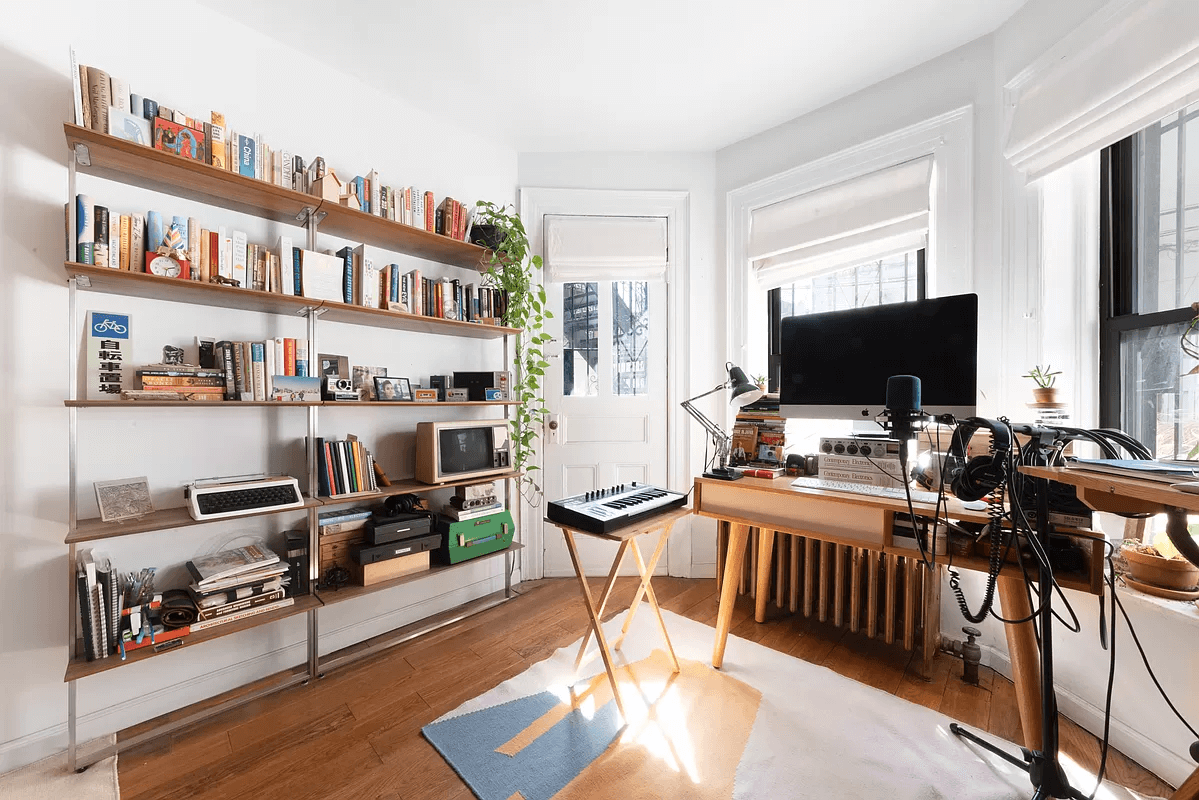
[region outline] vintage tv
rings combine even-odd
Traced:
[[[424,483],[435,484],[466,479],[481,478],[511,471],[512,460],[509,427],[507,420],[476,420],[478,421],[422,422],[417,424],[415,477]]]
[[[913,375],[921,379],[922,408],[930,414],[952,414],[959,419],[976,415],[978,340],[978,299],[973,293],[925,300],[783,318],[781,323],[780,410],[783,417],[816,419],[875,420],[885,409],[887,379],[894,375]]]

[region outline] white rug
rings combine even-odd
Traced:
[[[116,755],[95,763],[81,773],[74,773],[67,768],[67,753],[63,752],[13,771],[0,775],[0,800],[120,800]]]
[[[739,799],[852,797],[864,800],[932,800],[936,798],[971,798],[975,800],[1015,800],[1032,796],[1028,776],[1008,763],[957,739],[948,729],[951,718],[766,647],[730,636],[722,672],[761,692],[761,700],[735,773],[731,797]],[[559,693],[572,679],[577,642],[443,717],[442,721],[548,691]],[[663,612],[678,658],[710,664],[715,629],[668,612]],[[646,607],[638,614],[618,656],[618,663],[640,662],[663,645],[652,615]],[[672,743],[666,759],[697,766],[696,783],[713,753],[678,753],[678,743],[701,739],[684,733]],[[1095,778],[1068,761],[1065,765],[1073,785],[1089,794]],[[1096,794],[1097,800],[1131,800],[1138,796],[1108,783]],[[605,755],[630,747],[655,750],[625,735]],[[681,791],[676,780],[669,792],[653,792],[654,797],[688,797],[702,793]],[[601,795],[626,798],[642,793],[611,785]],[[611,640],[617,636],[624,617],[620,615],[604,626]],[[580,673],[583,679],[603,670],[596,658]],[[703,724],[727,729],[718,716]],[[1020,753],[1018,746],[1003,742],[1014,756]],[[628,730],[645,728],[636,719]]]

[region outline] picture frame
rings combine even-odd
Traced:
[[[390,377],[374,376],[375,399],[381,402],[409,402],[413,400],[413,396],[409,379],[401,377]]]
[[[351,369],[351,376],[353,389],[358,392],[360,400],[376,400],[374,378],[387,376],[387,367],[353,365]]]
[[[154,511],[148,488],[148,479],[144,476],[131,478],[94,482],[95,490],[102,522],[112,522],[139,518]]]

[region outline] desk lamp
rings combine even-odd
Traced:
[[[683,402],[682,407],[700,423],[709,434],[715,449],[716,467],[703,473],[703,477],[727,480],[737,480],[742,476],[727,467],[731,446],[731,437],[724,429],[694,407],[692,402],[727,388],[731,389],[730,398],[730,405],[740,408],[757,401],[763,394],[762,390],[748,379],[743,370],[728,361],[725,366],[729,379],[710,390]]]

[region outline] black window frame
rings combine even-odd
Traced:
[[[1135,402],[1135,395],[1126,396],[1121,379],[1121,335],[1133,331],[1189,322],[1195,314],[1190,305],[1142,314],[1136,311],[1144,299],[1149,306],[1157,303],[1139,296],[1139,275],[1141,264],[1139,225],[1142,178],[1145,192],[1157,192],[1158,173],[1140,175],[1140,147],[1157,147],[1161,137],[1143,137],[1143,132],[1138,132],[1100,151],[1099,391],[1099,419],[1101,427],[1124,429],[1123,413],[1127,403]],[[1146,240],[1157,241],[1158,214],[1145,221],[1154,230],[1145,232]],[[1198,111],[1183,116],[1182,122],[1189,122],[1199,117]],[[1179,159],[1185,159],[1185,150],[1180,148]],[[1181,161],[1180,172],[1184,174],[1185,161]],[[1180,123],[1176,121],[1163,127],[1168,128]],[[1135,387],[1127,387],[1129,392],[1135,392]],[[1178,225],[1180,235],[1185,227]]]
[[[781,344],[782,298],[781,287],[768,290],[767,303],[769,347],[768,350],[768,391],[774,393],[778,392],[781,378]],[[922,247],[916,250],[916,300],[927,299],[926,263],[926,250]]]

